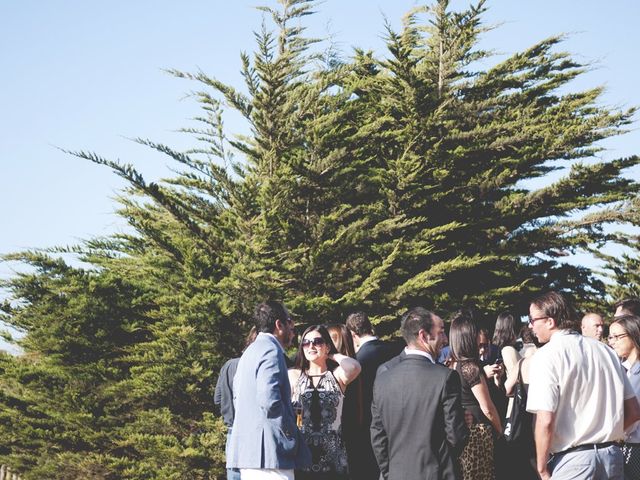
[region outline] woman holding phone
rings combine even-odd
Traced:
[[[487,383],[487,379],[479,360],[479,345],[481,338],[474,322],[467,315],[461,314],[453,318],[449,335],[454,357],[454,367],[460,376],[462,387],[462,405],[465,411],[465,418],[470,431],[469,439],[460,457],[464,480],[495,480],[494,445],[494,438],[502,435],[502,426],[497,409],[491,399]]]

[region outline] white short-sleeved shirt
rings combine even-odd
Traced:
[[[527,410],[531,412],[546,411],[555,413],[555,428],[550,447],[551,453],[557,453],[572,447],[585,444],[622,440],[624,436],[624,400],[631,398],[635,395],[623,368],[612,349],[594,339],[588,338],[574,332],[563,330],[553,334],[548,344],[541,348],[532,358],[529,372],[530,380],[528,394]]]

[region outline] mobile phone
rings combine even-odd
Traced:
[[[503,360],[501,358],[497,358],[499,359],[496,359],[495,364],[499,365],[503,363]]]

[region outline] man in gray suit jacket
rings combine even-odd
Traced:
[[[227,450],[227,468],[239,468],[242,480],[274,479],[293,480],[295,468],[306,466],[311,462],[310,453],[296,425],[296,421],[291,402],[291,394],[285,359],[284,348],[291,344],[294,333],[294,324],[284,306],[279,302],[269,301],[259,305],[256,309],[255,322],[258,333],[256,339],[245,351],[239,361],[233,384],[235,416]]]
[[[457,458],[465,443],[468,435],[461,403],[461,383],[457,372],[435,363],[444,340],[444,325],[442,319],[424,308],[415,308],[404,314],[401,325],[401,332],[407,344],[404,356],[400,356],[388,365],[388,369],[379,372],[375,380],[372,406],[371,441],[382,478],[386,480],[406,480],[431,478],[451,480],[461,478]]]

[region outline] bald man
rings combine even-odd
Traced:
[[[594,338],[601,342],[602,339],[604,322],[602,316],[596,313],[587,313],[582,319],[581,325],[582,335],[588,337]]]

